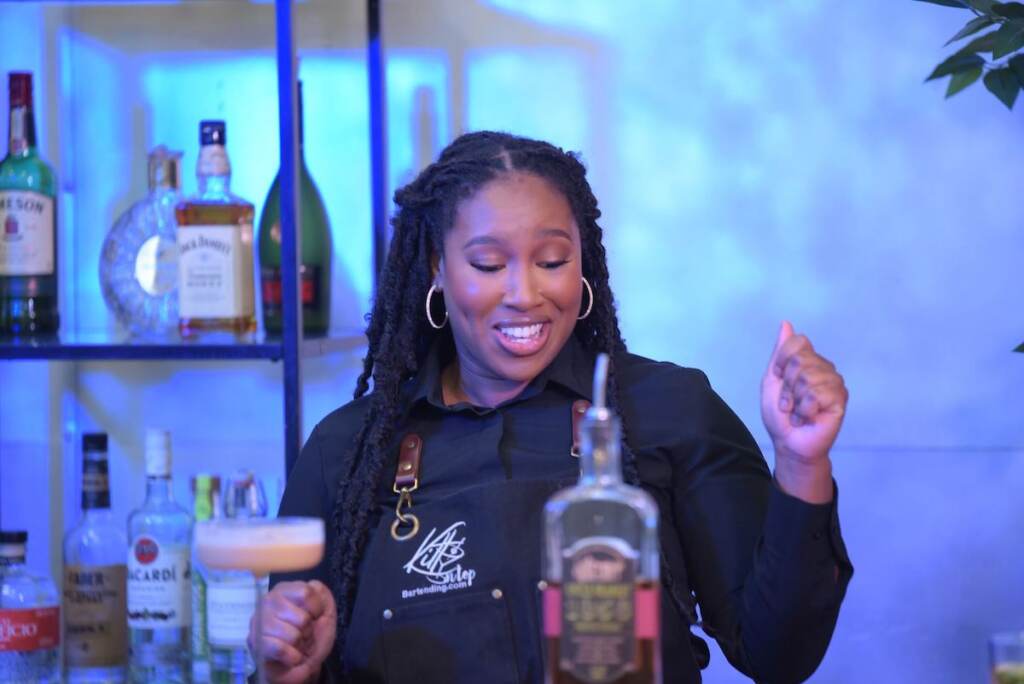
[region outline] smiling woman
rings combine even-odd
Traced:
[[[762,380],[762,413],[777,453],[774,479],[748,430],[714,392],[701,372],[631,355],[621,338],[608,276],[597,203],[578,157],[547,143],[491,131],[462,135],[411,183],[395,194],[394,236],[367,332],[369,348],[353,401],[329,415],[316,427],[289,478],[280,515],[317,516],[327,521],[327,555],[313,571],[277,577],[262,606],[261,642],[272,682],[537,682],[545,678],[540,624],[541,514],[549,495],[579,477],[579,463],[572,455],[574,406],[590,400],[596,354],[611,354],[607,401],[624,423],[623,468],[626,481],[643,486],[658,502],[664,680],[696,684],[709,658],[707,645],[690,632],[700,602],[704,627],[738,669],[762,681],[796,682],[810,676],[824,655],[852,569],[840,537],[828,454],[846,409],[846,390],[835,368],[785,322]]]

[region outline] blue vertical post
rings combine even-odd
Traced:
[[[386,83],[381,34],[380,0],[367,0],[368,41],[367,46],[367,59],[369,83],[369,94],[373,235],[374,291],[386,257],[388,239],[387,156],[387,124],[385,91]]]
[[[280,145],[280,218],[281,240],[282,316],[282,354],[284,382],[285,474],[289,474],[298,457],[301,445],[301,371],[299,350],[302,336],[302,317],[298,284],[300,241],[299,218],[297,210],[297,163],[296,52],[294,42],[293,9],[291,0],[276,0],[277,85],[278,89]]]

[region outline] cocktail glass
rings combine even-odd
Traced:
[[[1007,632],[992,635],[989,640],[989,644],[992,684],[1024,684],[1024,632]]]
[[[257,578],[254,583],[256,595],[255,630],[257,638],[253,640],[253,659],[256,664],[257,681],[261,684],[265,682],[260,640],[262,629],[260,608],[264,592],[262,579],[271,573],[300,571],[314,567],[322,560],[324,549],[324,524],[320,518],[285,517],[273,519],[249,518],[236,519],[224,518],[197,523],[195,533],[196,554],[203,566],[213,569],[251,572]]]

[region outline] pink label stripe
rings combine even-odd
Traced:
[[[639,639],[656,639],[659,631],[659,592],[657,588],[645,589],[637,588],[635,592],[635,636]]]
[[[562,630],[562,593],[560,588],[547,587],[543,592],[543,624],[545,637],[557,637],[561,636]]]

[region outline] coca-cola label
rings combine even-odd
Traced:
[[[60,617],[59,606],[29,609],[0,609],[0,652],[24,652],[57,648],[60,642]]]
[[[191,625],[191,599],[190,595],[191,575],[188,546],[180,545],[161,544],[152,537],[142,535],[133,540],[128,556],[127,600],[128,626],[134,628],[149,628],[182,627]]]
[[[55,236],[54,199],[33,191],[0,191],[0,276],[42,276],[55,274]]]

